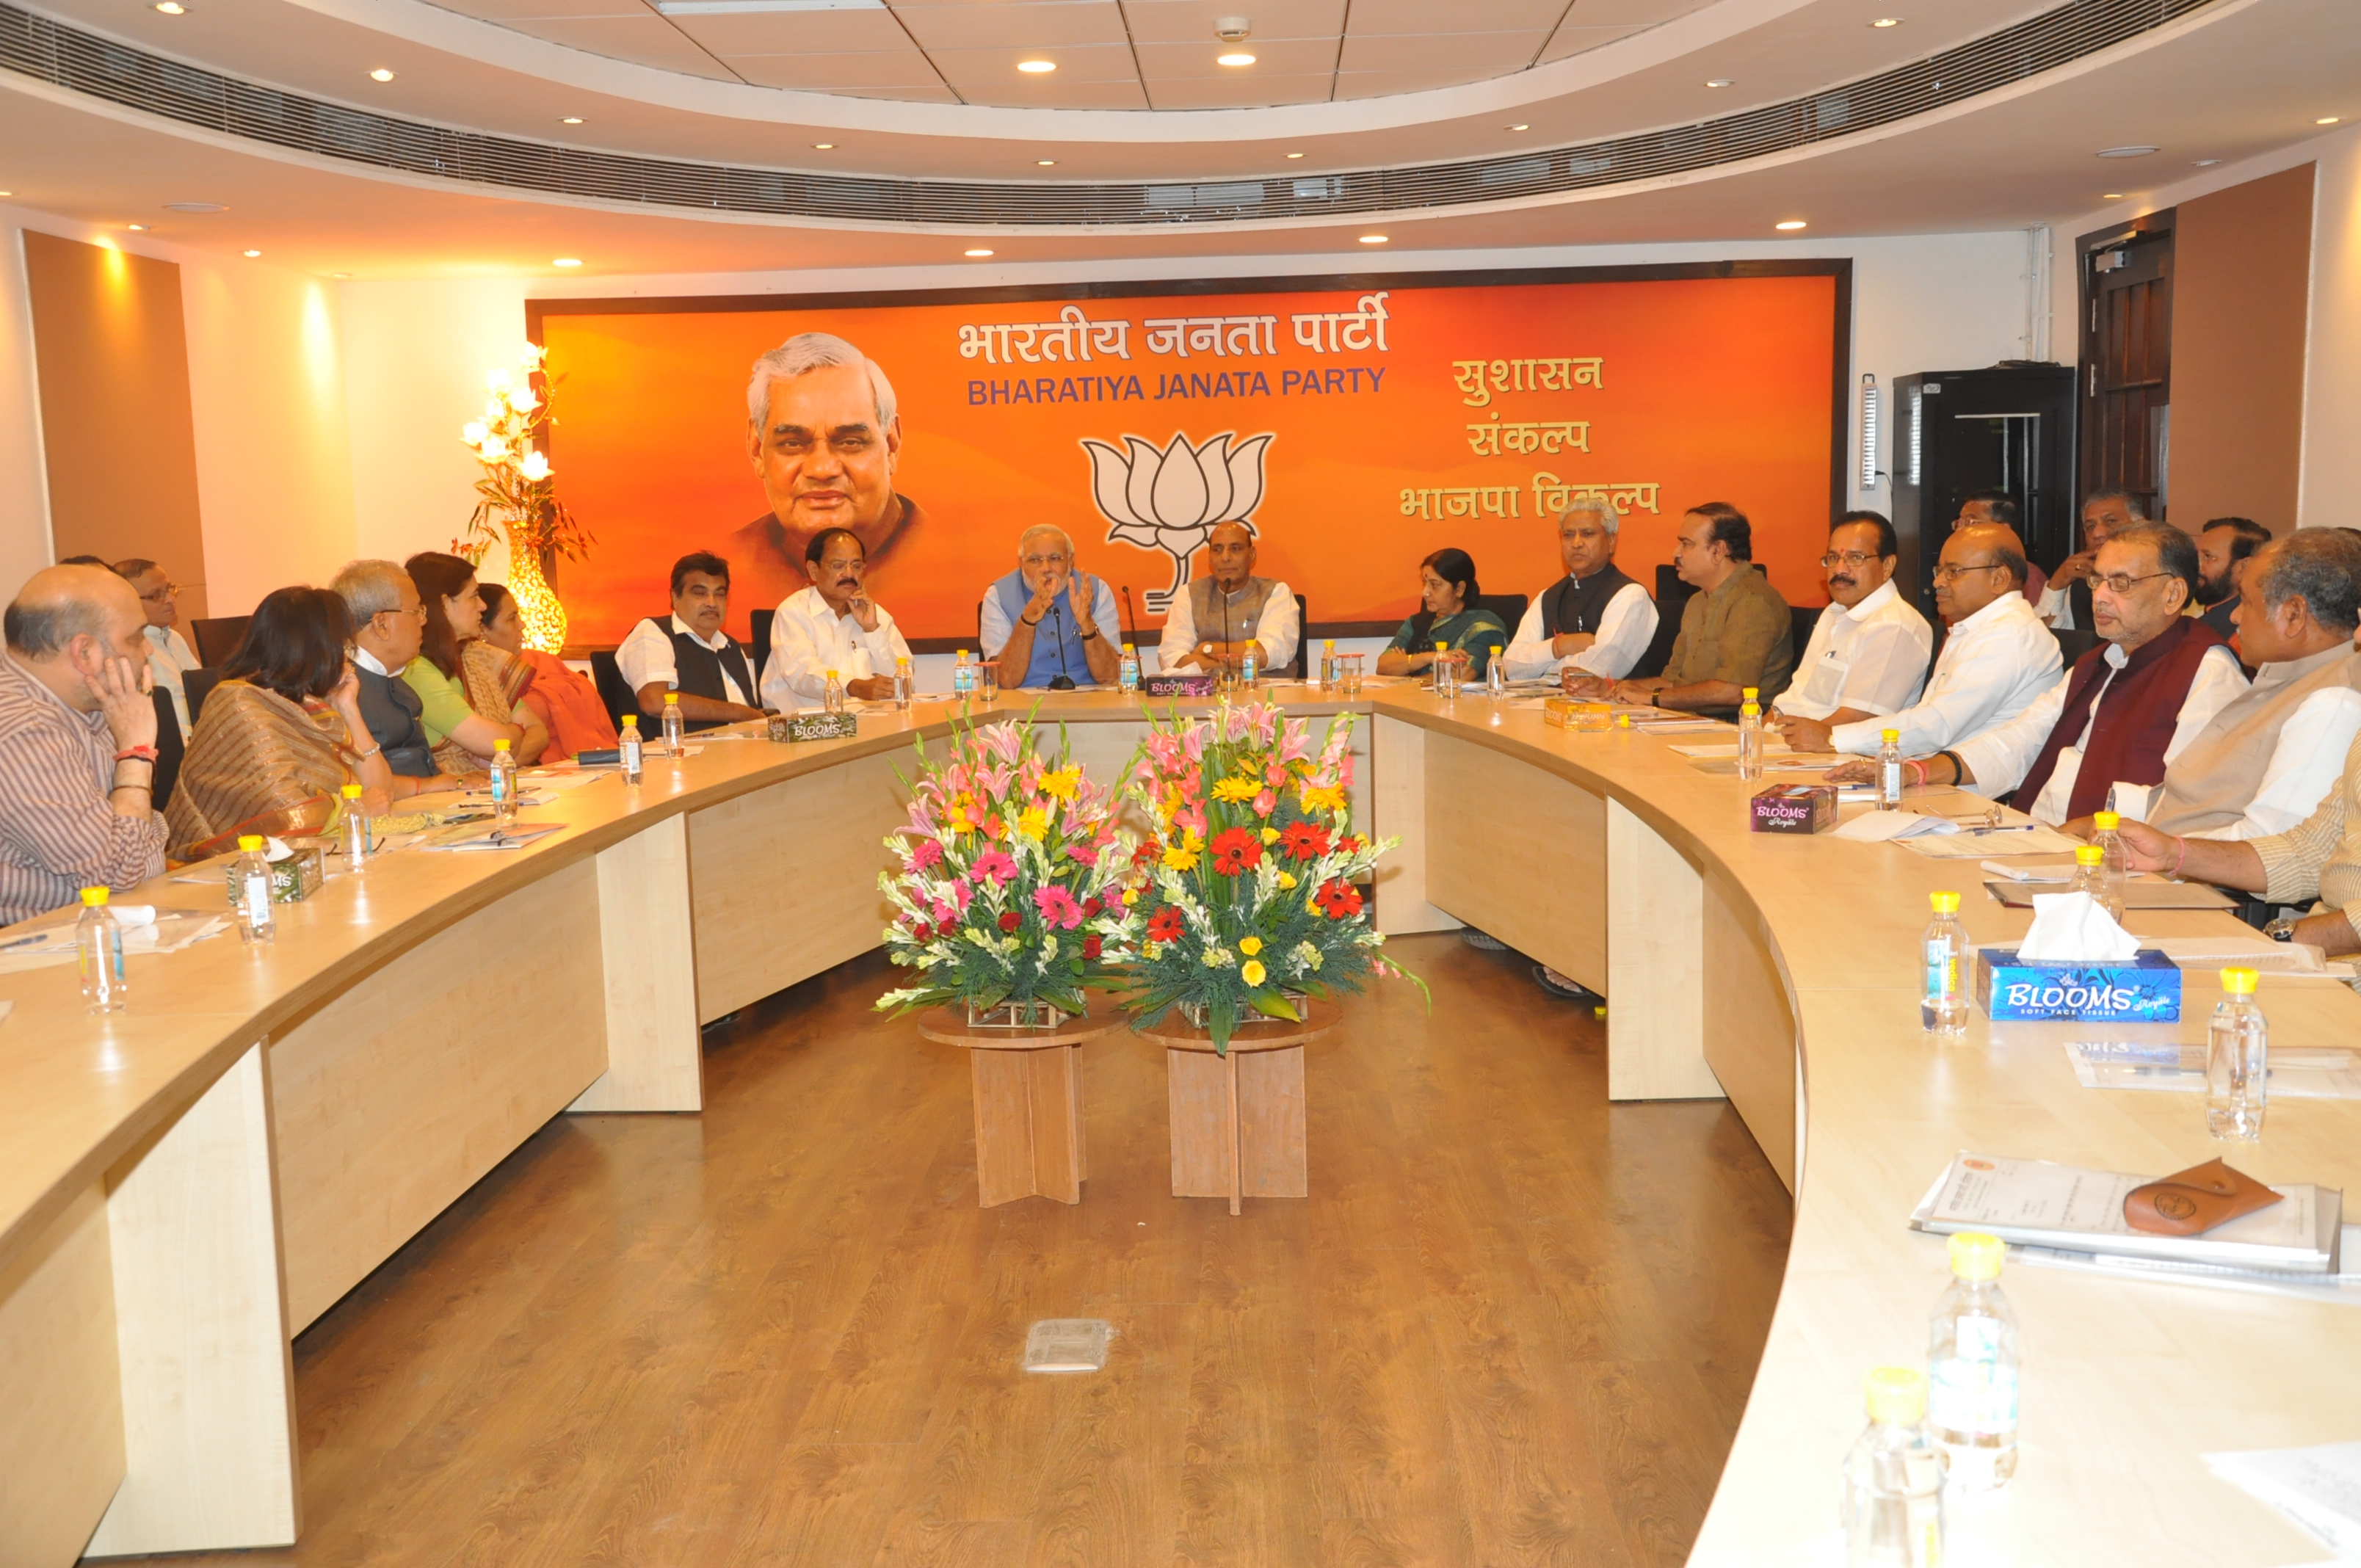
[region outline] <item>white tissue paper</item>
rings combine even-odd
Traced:
[[[1833,830],[1833,837],[1870,842],[1886,841],[1927,835],[1952,834],[1960,831],[1957,823],[1938,816],[1893,810],[1876,809],[1851,817]]]
[[[2018,959],[2029,961],[2117,963],[2130,960],[2138,951],[2139,940],[2127,931],[2086,892],[2033,894],[2034,916],[2030,929],[2018,946]]]
[[[155,926],[157,919],[157,906],[150,905],[123,905],[110,904],[108,907],[120,927],[133,928]]]
[[[294,856],[295,851],[277,837],[266,837],[265,858],[267,862],[277,862],[288,860]]]

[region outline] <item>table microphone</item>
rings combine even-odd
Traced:
[[[1057,644],[1061,673],[1051,679],[1047,688],[1053,691],[1070,691],[1075,689],[1077,684],[1067,671],[1067,661],[1064,650],[1064,635],[1061,612],[1054,600],[1049,608],[1049,614],[1058,618],[1060,624],[1057,630]]]

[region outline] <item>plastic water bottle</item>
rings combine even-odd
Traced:
[[[823,698],[824,710],[830,714],[842,714],[846,707],[846,693],[838,671],[832,669],[826,671],[826,683]]]
[[[1337,679],[1335,649],[1334,640],[1323,640],[1319,675],[1320,686],[1324,691],[1333,690]]]
[[[1507,696],[1504,658],[1497,650],[1488,663],[1486,678],[1488,696],[1495,701],[1504,700]]]
[[[489,787],[496,821],[503,824],[512,821],[518,814],[518,784],[516,765],[509,739],[495,740],[495,751],[489,764]]]
[[[368,857],[371,847],[371,824],[362,806],[363,786],[357,784],[346,784],[340,787],[344,806],[344,829],[345,851],[348,870],[360,870]]]
[[[1434,658],[1433,665],[1433,688],[1437,694],[1447,699],[1456,695],[1455,668],[1447,658],[1449,650],[1446,642],[1438,641],[1434,645]]]
[[[1746,687],[1741,689],[1743,700],[1739,717],[1736,752],[1738,776],[1744,781],[1756,781],[1762,777],[1763,770],[1764,736],[1758,696],[1758,687]]]
[[[1916,1368],[1888,1366],[1871,1371],[1866,1381],[1869,1424],[1844,1461],[1843,1521],[1849,1565],[1859,1568],[1938,1568],[1944,1552],[1941,1459],[1922,1426],[1927,1401],[1927,1378]]]
[[[1964,1490],[1990,1490],[2007,1484],[2016,1464],[2020,1369],[2018,1321],[1998,1284],[2005,1249],[1999,1237],[1969,1232],[1950,1237],[1948,1255],[1954,1279],[1938,1299],[1931,1319],[1927,1428],[1943,1460],[1947,1483]]]
[[[2255,998],[2257,971],[2245,968],[2226,968],[2219,972],[2224,996],[2214,1011],[2208,1033],[2206,1087],[2208,1132],[2216,1139],[2248,1142],[2260,1140],[2267,1104],[2268,1058],[2267,1020]]]
[[[907,711],[912,707],[915,689],[915,680],[910,660],[907,656],[896,657],[894,677],[894,706],[897,710]]]
[[[77,923],[77,941],[82,993],[87,1013],[122,1011],[126,1005],[128,991],[121,927],[108,905],[110,890],[103,885],[80,890],[83,910]]]
[[[643,780],[643,743],[638,729],[637,715],[629,713],[623,717],[619,740],[620,760],[622,776],[627,784],[639,784]]]
[[[1127,642],[1122,644],[1122,652],[1119,665],[1119,689],[1126,694],[1137,693],[1140,689],[1141,675],[1139,657],[1133,643]]]
[[[973,695],[977,683],[977,671],[971,662],[969,651],[963,648],[957,651],[952,680],[952,691],[955,698],[965,699]]]
[[[2084,844],[2075,849],[2076,869],[2068,892],[2087,892],[2111,917],[2120,923],[2124,916],[2121,889],[2110,888],[2103,862],[2103,850],[2096,844]]]
[[[1878,755],[1878,809],[1899,810],[1903,797],[1903,769],[1898,729],[1887,729],[1881,730],[1881,744]]]
[[[1260,671],[1259,643],[1249,639],[1240,659],[1240,679],[1243,685],[1250,690],[1256,687]]]
[[[661,720],[664,747],[667,756],[677,759],[685,756],[685,719],[679,709],[677,693],[668,691],[664,696]]]
[[[234,909],[241,941],[247,946],[269,945],[276,938],[275,910],[264,837],[246,834],[237,839],[239,854],[230,872]]]
[[[1922,937],[1923,989],[1922,995],[1922,1027],[1926,1033],[1945,1040],[1957,1040],[1964,1036],[1970,1011],[1965,991],[1964,970],[1969,950],[1967,935],[1958,915],[1960,900],[1956,891],[1937,891],[1928,894],[1933,916]]]
[[[2118,912],[2117,919],[2125,903],[2125,886],[2129,879],[2125,851],[2120,832],[2120,815],[2113,811],[2100,811],[2093,814],[2093,835],[2092,842],[2102,850],[2101,861],[2110,907]]]

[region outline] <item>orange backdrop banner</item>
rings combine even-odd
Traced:
[[[1239,518],[1257,531],[1259,571],[1305,594],[1312,624],[1390,630],[1417,606],[1418,561],[1444,545],[1470,552],[1486,592],[1534,594],[1559,576],[1554,520],[1572,495],[1604,494],[1622,518],[1619,565],[1651,587],[1687,506],[1726,499],[1753,520],[1756,558],[1792,603],[1823,602],[1817,558],[1841,493],[1839,436],[1849,264],[1804,262],[1601,271],[1315,280],[1299,283],[978,291],[963,295],[531,302],[528,323],[560,382],[549,452],[563,498],[598,537],[589,561],[566,564],[559,586],[582,643],[613,644],[642,616],[664,612],[668,565],[687,550],[711,548],[732,562],[731,629],[803,587],[800,538],[779,522],[750,453],[746,388],[753,359],[801,332],[847,338],[886,373],[897,399],[898,447],[853,504],[889,521],[870,558],[870,588],[914,640],[972,644],[981,597],[1013,567],[1022,529],[1054,522],[1073,535],[1082,568],[1132,589],[1142,631],[1159,626],[1167,593],[1197,571],[1213,524]]]

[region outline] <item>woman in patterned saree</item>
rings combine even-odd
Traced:
[[[327,823],[345,783],[360,783],[366,809],[383,814],[391,799],[414,794],[427,781],[393,776],[376,744],[357,751],[351,737],[370,734],[359,711],[357,681],[346,658],[353,626],[343,599],[331,590],[298,586],[274,590],[257,606],[243,642],[223,665],[223,678],[205,699],[167,812],[170,854],[180,860],[200,859],[233,846],[237,832],[280,834],[316,831]]]
[[[472,565],[458,556],[424,551],[402,564],[416,586],[426,618],[420,652],[401,674],[423,701],[421,718],[438,765],[447,773],[480,772],[494,752],[496,740],[507,739],[520,765],[539,760],[549,736],[540,718],[519,701],[531,678],[530,670],[479,638],[483,609]]]

